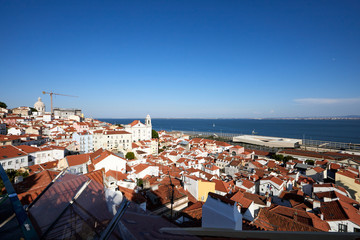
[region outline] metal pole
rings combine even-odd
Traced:
[[[51,104],[51,115],[53,115],[53,94],[54,93],[50,92]]]

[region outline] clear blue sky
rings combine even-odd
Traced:
[[[193,1],[32,1],[0,0],[0,101],[6,102],[10,108],[21,106],[32,106],[40,95],[50,111],[50,97],[42,94],[42,90],[79,96],[75,98],[58,96],[54,98],[54,106],[81,108],[87,117],[112,117],[116,118],[145,117],[147,113],[154,117],[274,117],[319,116],[360,114],[360,1]]]

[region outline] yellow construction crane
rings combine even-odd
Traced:
[[[41,93],[45,94],[49,94],[51,99],[51,114],[53,114],[53,95],[67,96],[72,97],[77,97],[79,96],[75,96],[62,94],[50,92],[46,92],[44,91]]]

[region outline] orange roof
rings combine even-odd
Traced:
[[[117,180],[123,180],[128,178],[128,174],[123,173],[118,171],[110,170],[109,169],[106,173],[106,177],[110,177],[110,176]]]
[[[102,152],[96,156],[92,158],[92,163],[96,165],[97,164],[109,156],[112,155],[116,157],[125,161],[126,160],[122,158],[107,150],[106,150]]]
[[[348,220],[360,226],[360,211],[355,208],[351,205],[340,200],[341,201],[337,200],[336,201],[326,202],[322,202],[321,204],[320,211],[322,212],[324,216],[324,220],[329,221]]]
[[[135,173],[140,173],[141,172],[150,166],[151,165],[143,164],[139,164],[134,167],[133,168],[135,171]]]
[[[29,166],[29,170],[30,174],[37,173],[35,172],[41,171],[47,169],[49,170],[50,169],[56,168],[58,163],[58,160],[54,160],[56,161],[52,161],[40,164]]]
[[[299,221],[295,221],[295,220],[286,216],[284,216],[275,212],[271,212],[269,208],[260,208],[258,215],[254,220],[252,224],[261,228],[262,229],[270,231],[322,231],[318,229],[303,223]]]
[[[44,170],[44,171],[31,175],[27,177],[21,182],[17,184],[14,184],[14,188],[18,195],[19,199],[20,200],[22,204],[27,205],[31,203],[46,187],[56,176],[60,172],[54,171]]]
[[[233,195],[230,199],[240,204],[241,206],[241,207],[246,209],[250,207],[250,206],[253,201],[254,200],[249,199],[245,197],[245,194],[240,191],[237,192],[237,193]]]
[[[26,156],[27,154],[23,151],[22,151],[18,148],[11,145],[3,145],[5,146],[0,146],[0,160],[5,159],[13,158],[22,156]]]
[[[23,151],[27,153],[31,153],[36,152],[41,150],[39,148],[26,145],[21,145],[16,147]]]
[[[90,159],[90,153],[85,153],[87,154],[72,155],[66,156],[66,160],[67,160],[69,166],[75,166],[87,163]]]
[[[132,127],[138,124],[138,123],[142,123],[138,120],[134,120],[133,122],[129,124],[131,127]]]
[[[278,178],[273,176],[270,176],[261,180],[269,180],[278,185],[281,186],[284,182]]]

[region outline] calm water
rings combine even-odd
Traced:
[[[281,137],[297,138],[301,139],[304,137],[307,139],[318,140],[353,143],[360,143],[360,120],[267,120],[245,119],[152,119],[152,125],[155,130],[173,130],[192,131],[215,132],[232,133],[247,134],[251,134],[253,130],[259,135]],[[130,123],[135,119],[99,119],[99,120],[115,124],[126,124]],[[144,119],[140,119],[144,124]]]

